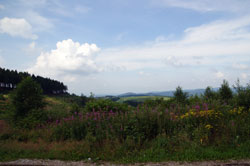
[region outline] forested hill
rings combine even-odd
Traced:
[[[21,80],[26,77],[30,76],[34,80],[40,84],[45,94],[60,94],[67,93],[67,86],[65,85],[61,82],[55,80],[49,79],[51,78],[46,78],[39,76],[32,75],[26,72],[18,72],[15,70],[4,69],[0,67],[0,92],[2,91],[6,91],[14,89]]]

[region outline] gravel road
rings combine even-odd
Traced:
[[[69,161],[49,160],[37,160],[23,159],[19,159],[19,160],[8,162],[0,162],[0,166],[250,166],[250,160],[237,160],[217,161],[212,161],[192,162],[170,162],[152,163],[145,163],[125,164],[114,164],[106,162],[93,163],[89,162],[78,161],[78,162]]]

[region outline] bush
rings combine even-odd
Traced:
[[[184,92],[183,91],[181,87],[179,85],[176,89],[176,91],[174,93],[174,100],[179,103],[186,104],[188,97],[188,93]]]
[[[42,90],[39,84],[34,81],[33,81],[31,77],[27,77],[19,84],[18,85],[16,89],[11,96],[13,107],[14,105],[15,111],[15,116],[19,117],[19,116],[23,117],[32,110],[35,109],[39,109],[43,107],[44,105],[42,93]]]
[[[148,99],[144,101],[143,105],[149,107],[150,108],[154,108],[164,105],[166,103],[163,98],[158,98],[154,99]]]
[[[18,85],[16,90],[11,94],[11,99],[13,107],[14,105],[13,112],[13,120],[14,124],[18,127],[25,128],[31,128],[36,127],[36,125],[42,121],[46,120],[46,116],[42,109],[44,107],[44,103],[43,99],[42,90],[39,84],[38,84],[34,81],[33,81],[31,77],[27,77],[19,84]]]
[[[40,109],[35,109],[37,110],[32,110],[24,117],[16,117],[15,122],[14,122],[17,127],[20,128],[30,129],[35,128],[40,126],[44,123],[46,123],[46,121],[48,118],[47,114],[42,110]]]
[[[205,90],[204,94],[204,98],[207,102],[208,101],[216,100],[218,95],[217,94],[217,93],[213,91],[211,87],[208,86]]]
[[[236,97],[235,95],[236,105],[239,107],[243,107],[247,110],[249,110],[250,106],[250,84],[247,85],[247,87],[242,87],[239,83],[239,81],[238,81],[236,86],[235,88],[237,92]]]
[[[129,107],[125,104],[114,102],[108,99],[95,99],[93,100],[92,100],[86,103],[85,108],[86,112],[101,111],[108,112],[112,110],[114,112],[125,112],[129,110]]]
[[[72,114],[79,113],[81,109],[79,105],[75,103],[74,102],[71,106],[70,113]]]
[[[219,94],[222,101],[227,102],[229,102],[233,97],[233,93],[230,87],[229,86],[228,82],[225,80],[223,80],[223,82],[219,90]]]

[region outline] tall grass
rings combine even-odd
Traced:
[[[98,100],[92,99],[86,103],[84,108],[74,103],[65,103],[61,100],[50,98],[46,108],[40,111],[47,116],[43,119],[39,118],[37,112],[29,114],[27,117],[20,121],[21,128],[12,126],[5,121],[0,121],[0,160],[7,160],[19,158],[42,158],[72,160],[86,160],[90,158],[95,161],[100,160],[120,162],[138,162],[157,161],[178,160],[187,161],[217,159],[242,158],[250,158],[250,110],[247,101],[244,96],[248,96],[248,93],[241,92],[239,100],[233,98],[228,102],[224,102],[218,99],[213,99],[198,97],[191,97],[183,103],[170,99],[166,101],[159,99],[145,102],[137,107],[132,107],[106,100]],[[240,102],[242,97],[244,102]]]

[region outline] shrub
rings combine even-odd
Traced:
[[[71,114],[79,113],[80,111],[80,106],[75,103],[74,102],[71,106],[70,113],[71,111]]]
[[[236,88],[237,93],[235,97],[237,106],[239,107],[243,107],[247,110],[249,110],[250,106],[250,86],[248,83],[247,87],[243,87],[238,84]]]
[[[13,107],[14,105],[15,111],[15,116],[24,116],[32,110],[42,108],[44,105],[42,93],[42,90],[39,84],[34,81],[33,81],[31,77],[27,77],[19,84],[18,85],[16,89],[11,96]]]
[[[108,112],[112,110],[114,112],[124,112],[128,110],[129,110],[128,106],[125,104],[114,102],[108,99],[96,99],[92,100],[86,103],[85,108],[86,111],[88,112],[97,111],[101,111]]]
[[[173,95],[174,95],[174,100],[179,103],[185,104],[187,101],[188,97],[188,93],[184,92],[183,91],[181,87],[179,85],[176,89],[176,90]]]
[[[205,90],[204,95],[204,99],[208,101],[216,100],[217,98],[217,93],[213,91],[211,87],[208,86]]]
[[[228,82],[225,80],[223,80],[223,82],[219,90],[219,94],[222,101],[227,102],[229,102],[233,97],[233,93],[230,87],[229,86]]]
[[[148,99],[144,101],[143,105],[149,107],[149,108],[153,108],[161,106],[165,104],[166,103],[163,98],[157,98],[155,99]]]
[[[202,101],[200,97],[196,94],[191,96],[190,96],[188,100],[190,105],[194,105],[195,104],[203,102]]]
[[[35,127],[41,122],[46,120],[46,115],[43,111],[42,109],[44,106],[42,91],[41,86],[34,81],[33,81],[31,77],[27,77],[19,84],[18,84],[17,88],[11,95],[11,99],[13,107],[13,120],[14,124],[18,127],[25,128],[31,128]]]
[[[30,110],[28,114],[25,115],[27,116],[21,117],[16,117],[15,122],[14,122],[17,127],[20,128],[30,129],[35,128],[40,126],[44,123],[46,123],[46,121],[48,118],[47,114],[42,110],[41,109],[37,109],[35,110]]]
[[[134,100],[127,100],[125,101],[124,102],[124,103],[131,106],[136,107],[144,102],[140,101]]]

